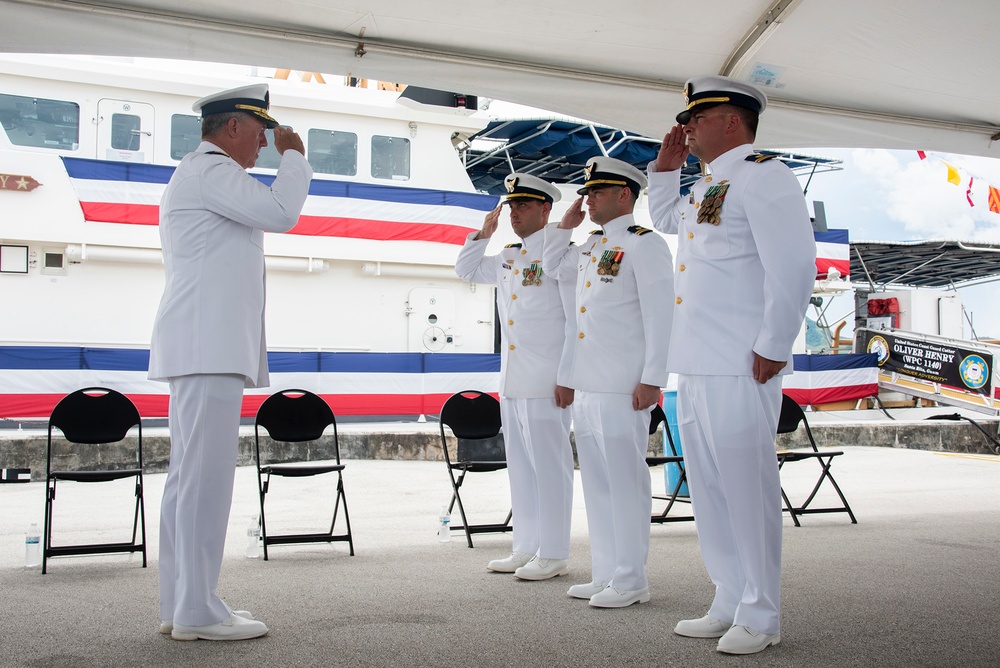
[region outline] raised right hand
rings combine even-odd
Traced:
[[[585,215],[582,209],[583,195],[571,204],[564,214],[558,226],[559,229],[573,229],[577,227],[583,222]]]
[[[296,150],[305,156],[305,151],[303,142],[299,135],[290,128],[286,128],[282,126],[278,126],[273,129],[274,141],[274,145],[279,154],[283,154],[288,149]]]
[[[689,152],[682,126],[678,123],[665,135],[656,159],[656,172],[662,172],[675,171],[683,166],[688,156]]]
[[[494,234],[498,227],[499,217],[502,210],[502,203],[487,214],[482,227],[475,239],[477,240],[490,238]]]

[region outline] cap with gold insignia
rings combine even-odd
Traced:
[[[728,77],[714,75],[694,77],[686,82],[684,90],[686,109],[676,116],[676,121],[683,125],[689,123],[694,109],[704,109],[723,104],[729,104],[747,108],[759,114],[764,111],[767,101],[765,93],[757,86]]]
[[[576,194],[587,195],[591,189],[614,186],[628,187],[637,197],[647,185],[647,178],[642,172],[630,164],[623,161],[608,157],[599,156],[592,158],[588,161],[584,170],[585,180],[583,187],[578,190]]]
[[[197,101],[192,105],[192,109],[197,112],[201,112],[203,118],[215,114],[238,111],[247,113],[259,118],[265,122],[267,128],[272,129],[280,124],[269,114],[269,93],[267,84],[254,84],[224,91],[205,97]]]
[[[520,200],[529,200],[542,201],[550,203],[558,202],[561,198],[561,192],[552,184],[532,175],[519,173],[511,173],[504,181],[507,192],[504,203]]]

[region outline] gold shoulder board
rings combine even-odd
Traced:
[[[505,248],[521,248],[523,244],[519,243],[513,243],[505,246]]]
[[[641,235],[654,231],[652,230],[638,225],[628,226],[628,231],[634,234]]]
[[[779,157],[775,154],[751,154],[746,157],[745,160],[750,162],[761,163]]]

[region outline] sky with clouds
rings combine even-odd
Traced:
[[[990,212],[987,205],[988,185],[1000,188],[1000,160],[996,159],[931,152],[922,161],[915,151],[899,151],[863,149],[802,149],[803,153],[844,160],[843,171],[815,175],[809,187],[806,199],[824,201],[829,227],[849,229],[851,241],[956,240],[1000,243],[1000,214]],[[976,334],[981,338],[1000,338],[1000,282],[959,289],[964,305],[974,322]],[[826,313],[831,322],[843,312],[852,313],[852,304],[843,296]],[[946,163],[956,168],[961,176],[960,186],[949,183]],[[974,206],[970,206],[966,196],[971,177],[973,181],[971,196]]]

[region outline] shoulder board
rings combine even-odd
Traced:
[[[523,247],[521,243],[512,243],[514,244],[509,244],[504,247],[506,248],[519,248]]]
[[[594,230],[589,233],[590,235],[594,235],[603,236],[604,233],[602,229],[598,229]]]
[[[219,151],[209,151],[205,153],[211,155],[220,155],[228,158],[231,157],[227,154],[223,152]]]
[[[760,163],[779,157],[775,154],[751,154],[746,157],[744,161]]]
[[[653,231],[653,230],[636,225],[627,227],[628,231],[634,234],[638,235],[642,235]]]

